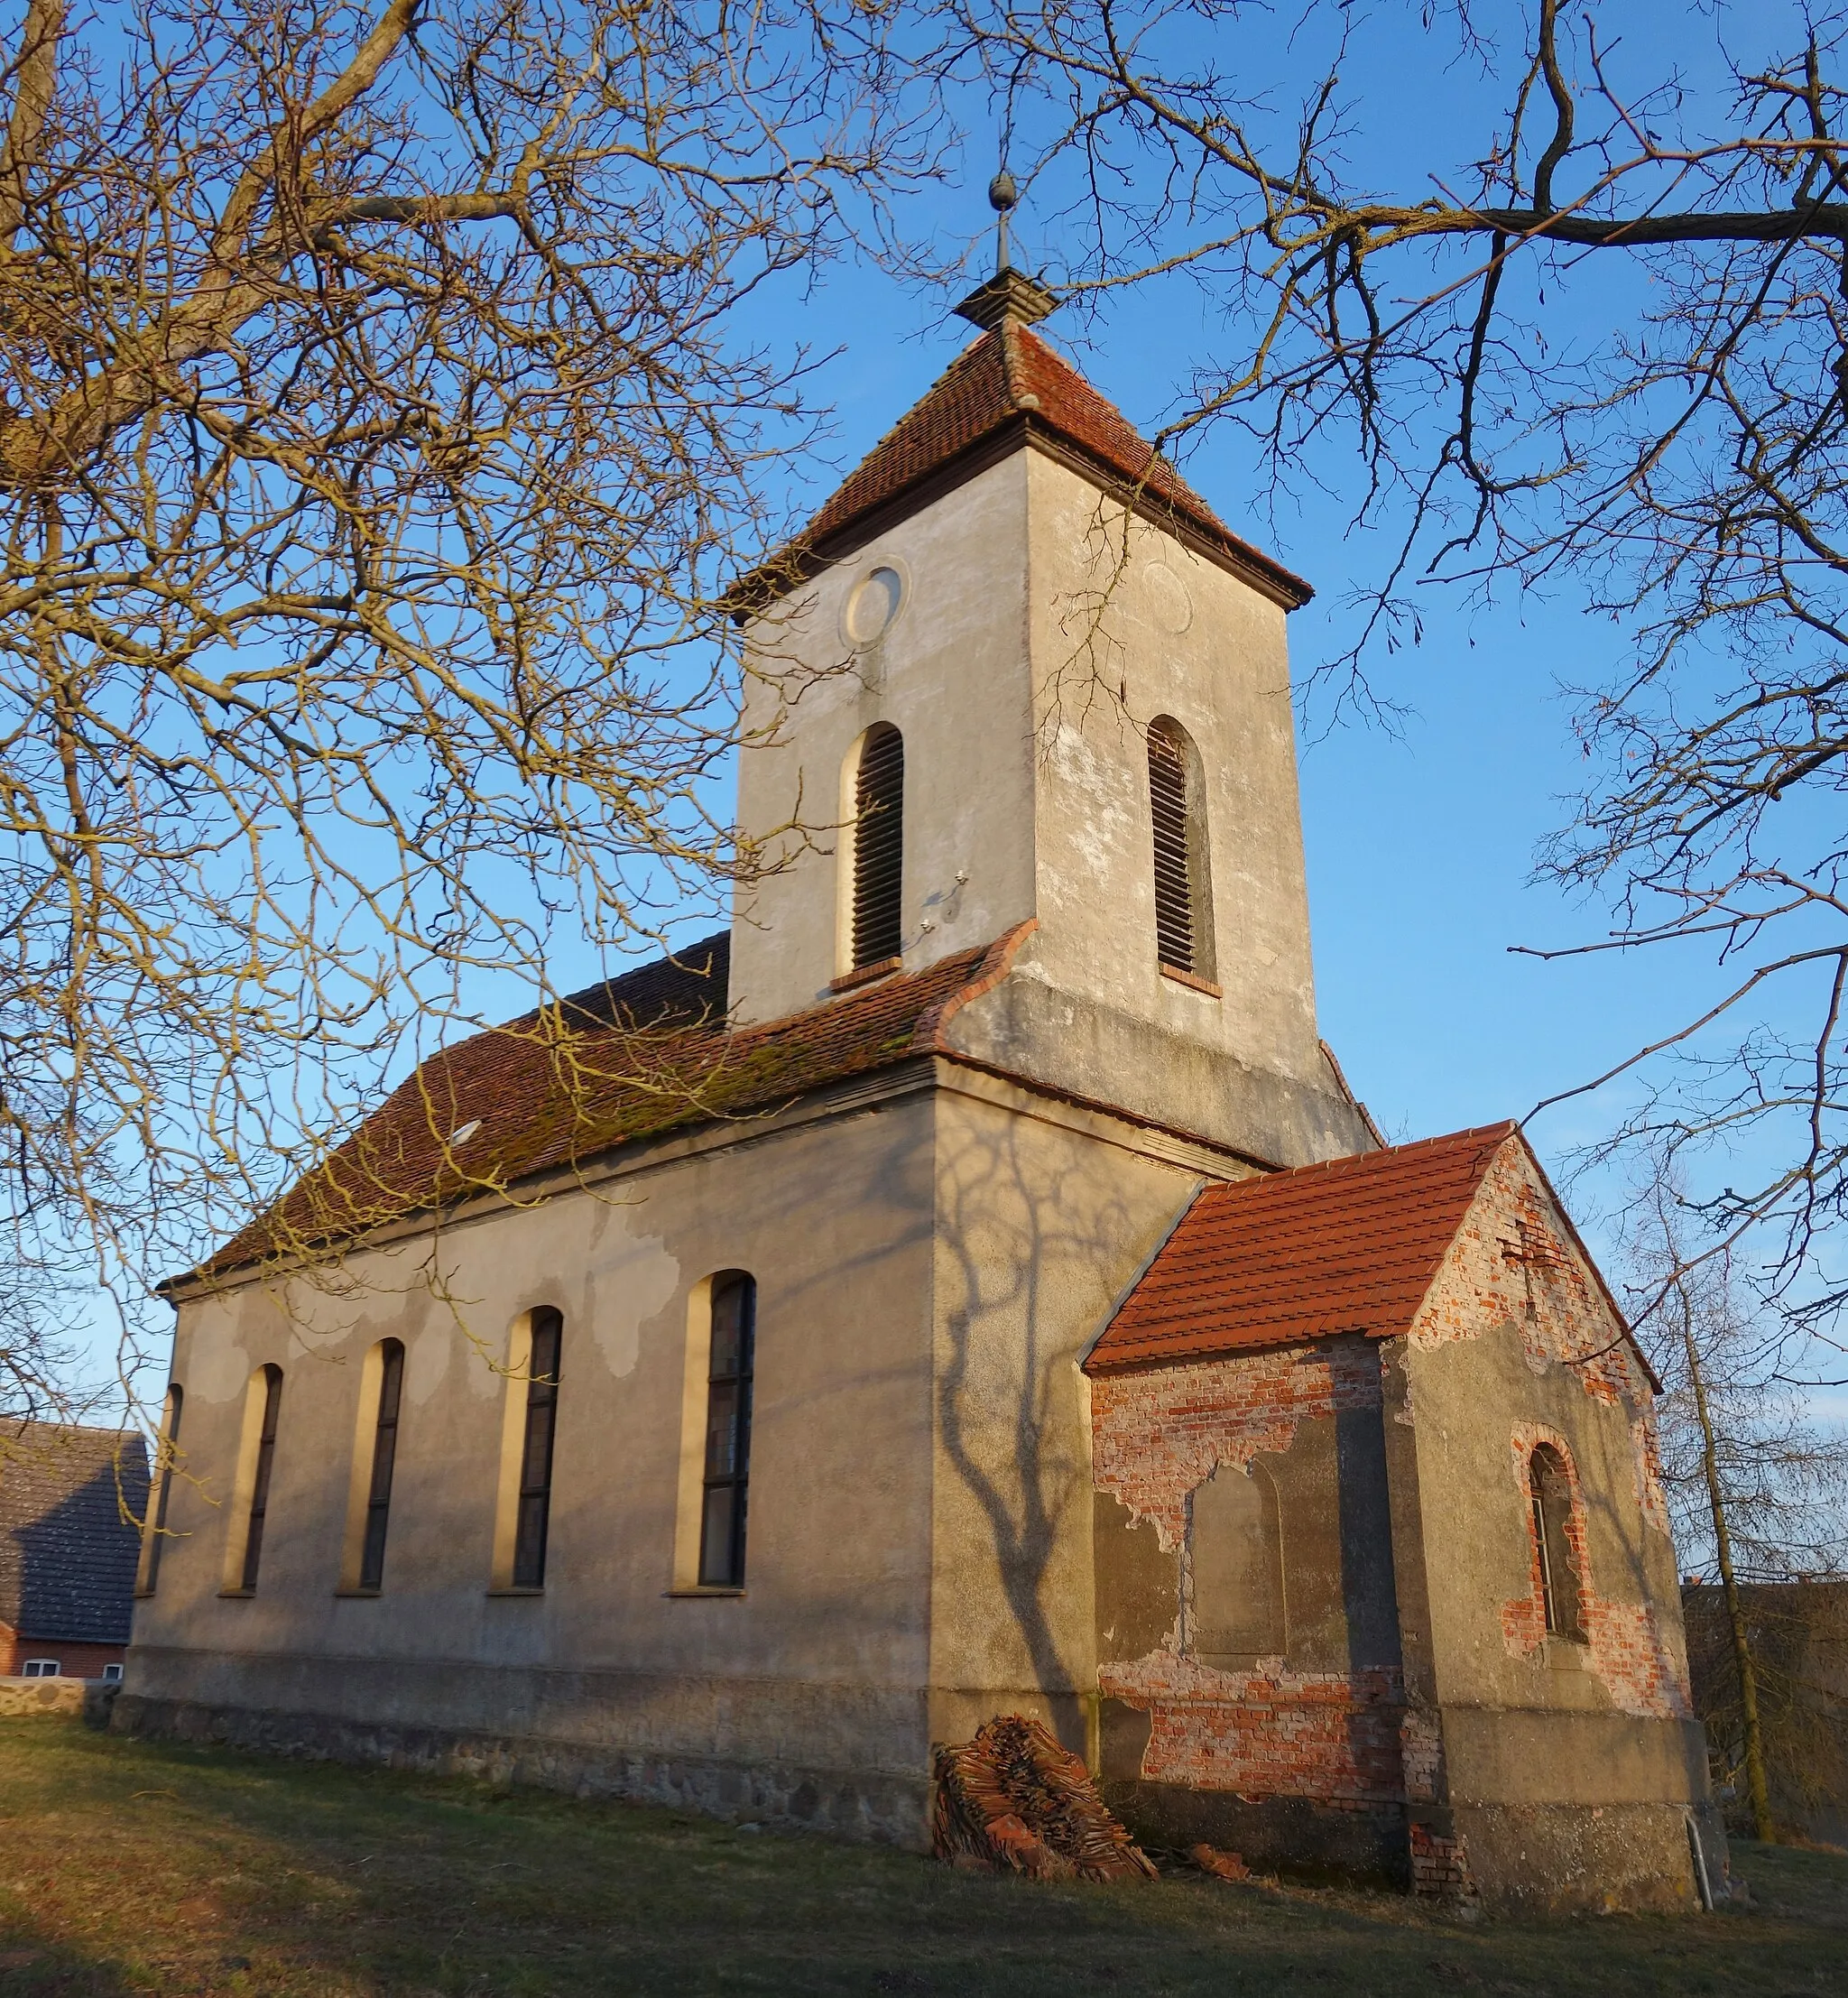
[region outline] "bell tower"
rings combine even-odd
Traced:
[[[738,899],[730,993],[741,1022],[772,1020],[990,942],[1031,921],[1004,980],[956,1016],[969,1059],[1283,1165],[1364,1150],[1374,1141],[1317,1034],[1285,624],[1309,587],[1229,527],[1033,328],[1057,303],[1043,285],[1004,264],[957,309],[981,333],[851,475],[794,543],[739,586],[753,682],[744,720],[765,730],[740,755],[739,825],[789,857]]]

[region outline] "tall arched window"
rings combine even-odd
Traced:
[[[260,1370],[262,1408],[258,1429],[241,1568],[241,1587],[246,1591],[254,1590],[257,1583],[267,1512],[282,1383],[282,1369],[268,1364]],[[253,1382],[254,1394],[258,1385]]]
[[[904,756],[902,738],[897,728],[881,722],[869,730],[862,740],[855,778],[853,845],[852,968],[856,970],[900,957],[901,945]]]
[[[1198,756],[1189,737],[1173,718],[1162,716],[1150,726],[1148,744],[1152,830],[1158,958],[1163,969],[1210,983],[1215,970],[1205,814]]]
[[[154,1474],[135,1589],[138,1596],[152,1596],[156,1589],[162,1543],[165,1539],[172,1465],[176,1456],[183,1402],[183,1390],[178,1383],[169,1384],[156,1447]]]
[[[402,1394],[404,1347],[398,1339],[382,1340],[379,1351],[378,1388],[359,1584],[363,1590],[377,1591],[382,1584]]]
[[[741,1587],[744,1584],[754,1346],[755,1282],[746,1272],[730,1272],[712,1281],[703,1503],[698,1579],[702,1586]]]
[[[532,1312],[513,1575],[515,1588],[538,1588],[544,1586],[563,1318],[555,1308],[539,1308]]]
[[[1531,1531],[1543,1600],[1545,1626],[1548,1633],[1574,1640],[1584,1641],[1580,1577],[1570,1539],[1573,1507],[1570,1478],[1564,1458],[1553,1446],[1543,1444],[1532,1450],[1529,1468]]]

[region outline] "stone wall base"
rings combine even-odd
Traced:
[[[655,1803],[727,1819],[803,1828],[921,1850],[929,1847],[929,1781],[876,1771],[814,1770],[772,1764],[751,1764],[518,1734],[492,1734],[396,1724],[370,1724],[336,1716],[215,1706],[123,1692],[116,1701],[111,1731],[153,1738],[204,1743],[293,1757],[383,1766],[562,1791],[578,1797]]]
[[[72,1718],[83,1714],[87,1681],[74,1678],[30,1678],[9,1676],[0,1678],[0,1716],[57,1716]]]
[[[1700,1906],[1688,1828],[1689,1808],[1670,1803],[1585,1805],[1457,1803],[1451,1813],[1477,1889],[1486,1903],[1540,1912],[1644,1910],[1686,1912]],[[1704,1840],[1710,1873],[1725,1872],[1723,1836]],[[1716,1900],[1726,1898],[1724,1877],[1711,1881]],[[1696,1816],[1714,1817],[1710,1807],[1697,1807]]]
[[[1252,1868],[1308,1881],[1368,1882],[1405,1891],[1412,1885],[1405,1808],[1390,1801],[1350,1804],[1287,1797],[1248,1799],[1237,1794],[1138,1780],[1106,1781],[1100,1787],[1110,1808],[1144,1845],[1182,1850],[1202,1842],[1240,1855]]]

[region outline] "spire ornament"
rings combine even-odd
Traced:
[[[1036,279],[1013,268],[1010,257],[1009,217],[1020,199],[1018,187],[1004,163],[988,186],[988,200],[997,217],[997,258],[994,274],[956,306],[956,312],[987,332],[1007,323],[1030,325],[1049,315],[1058,304],[1056,296]]]
[[[1018,189],[1004,163],[991,182],[988,190],[989,204],[997,216],[997,247],[996,273],[1002,273],[1010,268],[1009,245],[1009,216],[1019,201]]]

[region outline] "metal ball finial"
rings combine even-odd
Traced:
[[[999,214],[1004,216],[1017,205],[1019,198],[1017,187],[1010,172],[1004,166],[993,179],[988,188],[988,198],[991,207]]]

